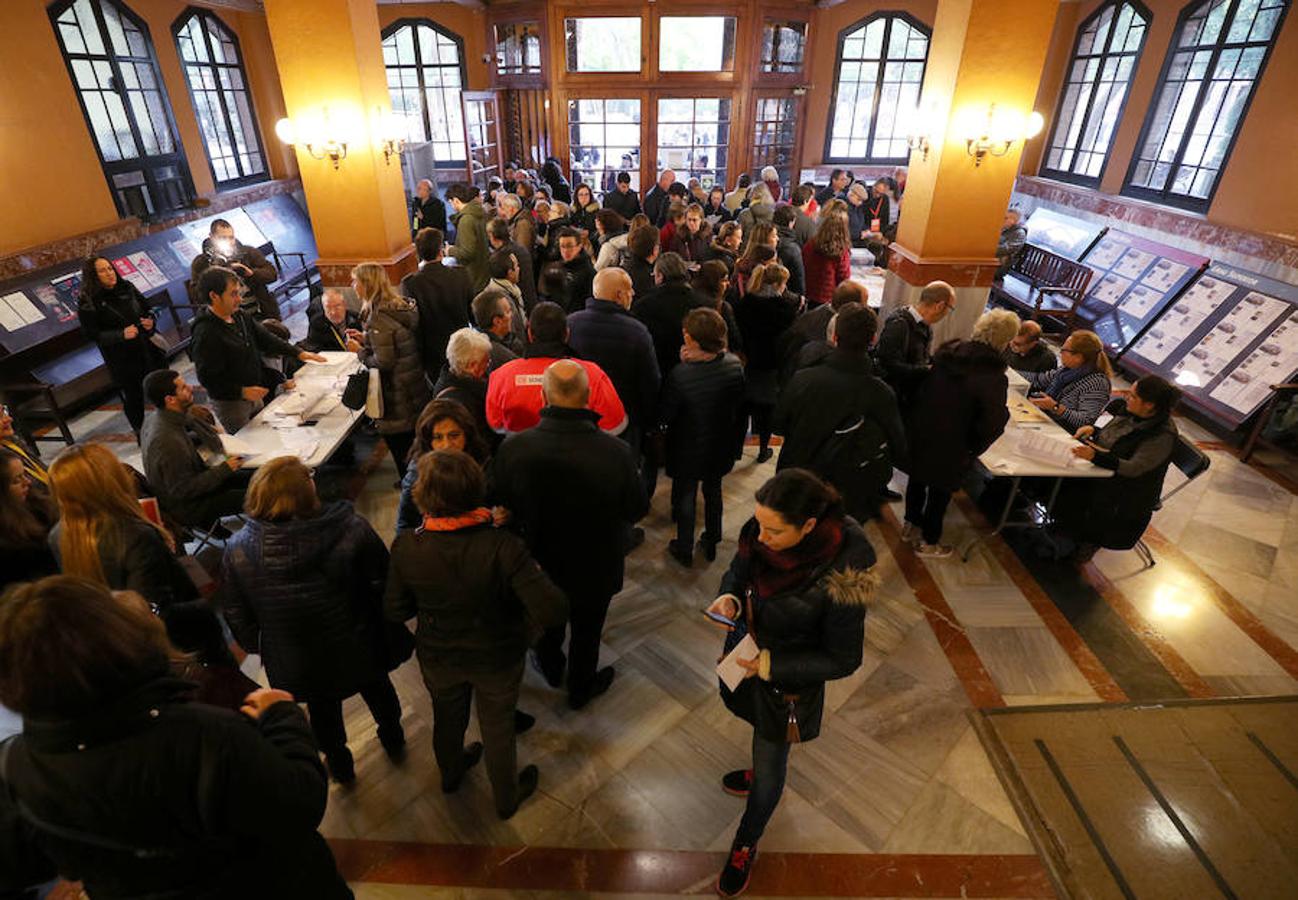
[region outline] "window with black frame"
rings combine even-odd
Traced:
[[[807,31],[807,21],[782,21],[766,20],[763,25],[761,49],[760,71],[764,73],[781,74],[796,74],[802,72],[804,66]]]
[[[727,98],[688,98],[663,98],[658,101],[657,132],[657,166],[659,170],[673,169],[679,181],[697,176],[705,189],[726,183],[731,121],[731,100]]]
[[[1205,0],[1186,7],[1180,17],[1157,90],[1128,173],[1124,194],[1201,211],[1208,207],[1288,7],[1288,0]]]
[[[440,166],[464,165],[466,160],[465,135],[462,95],[465,79],[462,44],[459,37],[443,30],[430,20],[398,20],[382,32],[382,49],[394,116],[403,123],[406,140],[411,143],[431,142],[435,161]]]
[[[1109,2],[1081,24],[1047,147],[1041,174],[1094,185],[1098,182],[1107,158],[1147,30],[1148,16],[1130,2]]]
[[[930,33],[929,29],[903,13],[876,13],[842,31],[840,36],[831,119],[826,142],[825,163],[906,163],[909,155],[907,140],[920,100]]]
[[[194,10],[177,22],[174,30],[178,48],[215,181],[218,186],[229,187],[265,179],[267,175],[261,142],[236,36],[211,11]]]
[[[178,140],[171,108],[158,67],[146,24],[119,0],[60,0],[49,7],[49,14],[119,213],[148,219],[190,205],[194,192],[185,156]]]

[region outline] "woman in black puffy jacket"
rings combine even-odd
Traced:
[[[291,692],[307,704],[312,727],[334,781],[349,783],[356,777],[342,717],[342,700],[360,692],[376,722],[378,738],[389,757],[398,762],[406,751],[399,699],[387,673],[412,652],[409,633],[384,627],[381,607],[389,555],[382,540],[347,500],[320,506],[310,471],[295,457],[279,457],[261,467],[251,481],[245,506],[250,522],[227,542],[222,563],[222,600],[229,625],[244,648],[261,655],[271,686]]]
[[[728,708],[753,726],[753,768],[728,772],[721,781],[726,793],[747,798],[748,802],[716,889],[723,896],[736,896],[746,887],[756,855],[757,844],[782,795],[791,743],[813,740],[820,731],[825,681],[846,677],[858,668],[862,659],[866,607],[878,584],[871,570],[877,557],[860,526],[843,512],[839,493],[806,469],[784,469],[757,490],[755,515],[740,531],[738,551],[708,612],[737,622],[726,638],[724,653],[729,654],[747,634],[753,637],[759,652],[751,657],[738,656],[745,676],[733,692],[722,685],[722,697]]]

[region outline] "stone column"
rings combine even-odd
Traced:
[[[375,0],[265,0],[266,16],[288,115],[297,128],[296,153],[320,259],[319,266],[325,285],[347,285],[352,265],[370,260],[384,265],[394,283],[416,267],[399,157],[385,158],[379,136],[383,117],[392,115]],[[347,139],[347,156],[336,165],[329,159],[314,159],[304,144],[314,136]]]
[[[923,286],[933,280],[947,281],[957,289],[957,308],[934,329],[934,347],[949,338],[968,337],[985,304],[996,265],[995,248],[1018,170],[1023,141],[1018,139],[1004,156],[985,156],[978,166],[967,151],[965,137],[970,126],[986,120],[991,103],[999,110],[1025,115],[1032,110],[1058,7],[1058,0],[942,0],[937,9],[924,80],[921,120],[932,123],[927,157],[917,149],[911,155],[897,238],[891,249],[882,305],[884,312],[914,302]]]

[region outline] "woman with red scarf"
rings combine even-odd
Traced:
[[[521,537],[493,526],[492,511],[484,506],[485,475],[469,454],[456,450],[435,450],[419,457],[413,499],[425,518],[419,530],[399,533],[392,546],[384,612],[388,622],[401,623],[416,615],[416,655],[434,710],[433,745],[444,794],[458,790],[468,770],[484,757],[498,817],[507,820],[536,789],[540,775],[535,764],[517,770],[515,713],[528,646],[537,642],[545,628],[567,622],[567,599],[530,555]],[[470,708],[475,697],[482,742],[464,746]]]
[[[728,772],[721,781],[725,792],[747,798],[747,805],[716,888],[722,896],[737,896],[747,885],[756,854],[756,846],[782,795],[790,746],[819,735],[826,681],[848,676],[861,665],[866,607],[876,587],[875,554],[859,524],[844,514],[838,491],[805,469],[792,468],[782,471],[757,490],[755,516],[741,529],[737,553],[721,583],[721,592],[708,611],[734,621],[723,648],[726,655],[750,634],[760,652],[739,662],[747,672],[734,692],[722,686],[722,698],[731,712],[753,725],[753,768]]]

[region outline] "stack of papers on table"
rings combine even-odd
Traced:
[[[1058,467],[1070,467],[1076,459],[1071,452],[1071,445],[1037,432],[1030,431],[1024,433],[1019,437],[1015,452],[1021,456]]]

